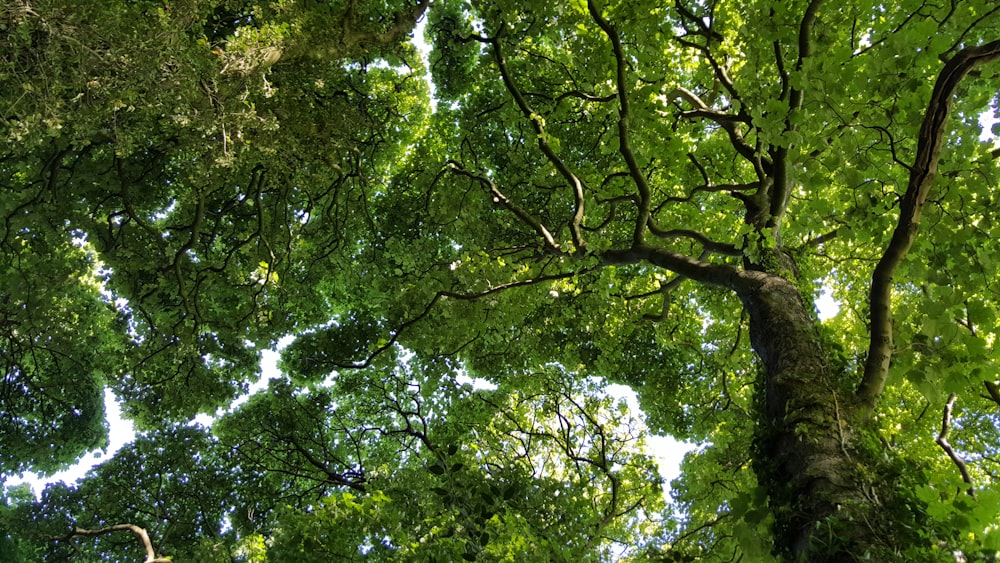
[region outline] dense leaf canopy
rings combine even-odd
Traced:
[[[0,475],[57,471],[107,443],[103,391],[111,389],[140,432],[135,440],[75,485],[50,484],[37,500],[22,488],[8,488],[0,505],[0,559],[7,561],[456,561],[996,560],[1000,553],[997,353],[1000,235],[994,216],[1000,152],[980,123],[1000,104],[1000,8],[988,0],[829,3],[822,0],[603,1],[227,0],[138,1],[12,0],[0,8],[0,367]],[[645,438],[657,432],[697,443],[666,500]],[[260,375],[260,355],[284,338],[279,374],[238,406],[231,406]],[[607,392],[607,383],[627,384],[639,395],[642,417]],[[820,321],[813,304],[824,289],[841,304],[838,314]],[[198,414],[214,415],[211,428],[190,422]],[[410,39],[422,20],[426,37]]]

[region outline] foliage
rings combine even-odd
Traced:
[[[997,109],[1000,8],[985,0],[937,4],[809,1],[599,2],[208,0],[157,2],[39,0],[0,7],[0,183],[0,363],[0,474],[61,469],[107,441],[102,396],[109,387],[142,433],[76,485],[51,485],[38,500],[9,489],[0,508],[0,554],[7,560],[139,560],[143,548],[132,534],[74,534],[126,523],[148,531],[159,555],[198,561],[337,560],[883,560],[995,560],[1000,552],[996,355],[1000,237],[993,218],[998,150],[981,137],[980,114]],[[666,507],[643,437],[653,430],[697,443]],[[259,354],[285,338],[280,375],[233,407],[259,373]],[[635,389],[646,418],[642,422],[608,395],[607,381]],[[422,17],[432,49],[425,64],[408,36]],[[813,305],[822,290],[832,291],[840,312],[820,321]],[[189,423],[199,413],[216,416],[210,429]]]

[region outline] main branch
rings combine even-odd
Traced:
[[[791,187],[788,177],[788,157],[790,145],[784,144],[776,149],[773,156],[775,177],[771,197],[769,213],[769,225],[778,233],[782,219],[787,208]],[[795,70],[801,71],[804,61],[812,54],[812,42],[811,35],[815,22],[817,14],[824,0],[812,0],[806,10],[801,21],[798,40],[798,57]],[[791,115],[800,110],[803,102],[803,92],[801,88],[792,86],[789,93],[789,106],[785,121],[785,132],[793,132],[796,128]],[[779,53],[775,52],[779,63],[781,63]],[[782,75],[782,81],[787,84],[786,77]]]
[[[916,237],[923,207],[937,171],[952,96],[963,78],[975,67],[1000,58],[1000,39],[978,47],[963,49],[945,64],[935,85],[919,134],[916,155],[911,169],[906,192],[901,200],[899,220],[886,250],[873,272],[870,293],[870,343],[863,378],[856,393],[863,416],[870,416],[885,385],[893,350],[893,337],[891,303],[893,276],[908,253]]]
[[[607,250],[601,256],[601,265],[614,265],[635,264],[644,262],[658,266],[699,282],[735,290],[747,283],[741,277],[739,272],[734,266],[707,262],[670,250],[644,244],[623,250]]]

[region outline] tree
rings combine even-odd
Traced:
[[[56,439],[68,452],[52,459],[28,449],[3,462],[5,471],[56,467],[100,443],[99,389],[111,385],[153,444],[172,444],[171,426],[228,403],[255,374],[256,351],[294,334],[283,355],[284,378],[219,420],[197,450],[233,465],[232,498],[244,500],[202,513],[233,528],[219,544],[225,555],[254,561],[306,550],[329,557],[499,559],[544,554],[548,559],[807,560],[994,558],[1000,546],[994,478],[999,398],[995,373],[997,243],[991,213],[998,152],[980,138],[979,114],[995,106],[1000,8],[979,0],[938,5],[905,1],[890,12],[877,2],[590,2],[427,2],[106,4],[96,20],[68,3],[20,4],[6,10],[3,115],[11,142],[2,155],[5,269],[11,279],[59,273],[53,304],[70,300],[98,348],[57,329],[71,311],[36,299],[41,282],[7,286],[3,443],[18,432],[40,445]],[[687,458],[675,497],[681,521],[656,506],[653,476],[625,419],[601,397],[593,376],[636,389],[650,428],[705,445]],[[41,501],[65,535],[112,484],[99,471],[77,488]],[[421,61],[404,36],[426,12],[436,104],[432,113]],[[54,392],[61,368],[48,357],[82,366],[86,392]],[[812,303],[825,287],[842,303],[838,315],[820,322]],[[80,405],[80,426],[46,425],[62,404]],[[179,466],[178,483],[201,473],[174,455],[160,465]],[[493,383],[493,392],[460,386],[459,373]],[[213,536],[190,515],[185,538]],[[106,524],[129,511],[106,506]],[[216,497],[206,484],[192,507]],[[17,533],[9,545],[34,541]]]

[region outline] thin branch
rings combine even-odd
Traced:
[[[760,182],[752,182],[743,184],[721,184],[697,186],[690,191],[687,195],[681,196],[670,196],[663,199],[651,212],[653,216],[657,215],[667,204],[689,202],[693,200],[696,194],[701,193],[708,193],[729,192],[729,195],[743,202],[747,196],[738,192],[747,192],[759,190],[761,186],[767,184]]]
[[[728,511],[719,514],[715,517],[705,522],[698,526],[688,530],[674,539],[672,543],[675,545],[700,532],[705,529],[709,529],[721,523],[726,518],[732,514]]]
[[[1000,39],[978,47],[963,49],[944,66],[936,82],[918,138],[917,152],[911,169],[906,192],[901,200],[899,219],[889,244],[873,272],[869,299],[871,329],[869,349],[863,377],[856,393],[864,416],[870,416],[886,382],[893,346],[891,299],[894,274],[907,255],[916,237],[922,210],[937,171],[952,96],[965,75],[975,67],[1000,58]]]
[[[986,12],[969,25],[959,36],[955,43],[942,55],[945,56],[949,53],[956,51],[960,45],[964,42],[966,35],[983,21],[989,18],[998,12],[1000,12],[1000,3],[992,9]]]
[[[732,256],[742,256],[742,251],[732,244],[714,241],[698,231],[683,229],[677,229],[663,230],[656,226],[652,218],[650,218],[649,227],[650,231],[658,237],[666,239],[679,238],[689,238],[694,240],[706,250],[718,254]]]
[[[556,97],[556,101],[559,102],[569,97],[574,97],[585,101],[597,103],[602,103],[614,101],[616,98],[616,94],[611,94],[604,96],[598,96],[578,90],[571,90],[563,93]]]
[[[617,211],[617,203],[624,201],[636,202],[636,198],[634,194],[630,194],[607,199],[599,199],[598,204],[609,204],[610,209],[607,215],[600,224],[595,227],[582,226],[583,229],[592,232],[598,232],[615,220]],[[616,173],[628,177],[628,173]]]
[[[707,187],[711,187],[712,183],[705,168],[697,159],[696,155],[692,152],[688,152],[687,155],[689,159],[697,169],[701,175],[704,181],[704,185]]]
[[[565,273],[537,276],[539,277],[507,283],[496,286],[484,291],[476,293],[461,293],[449,291],[441,291],[436,295],[435,300],[442,297],[468,301],[473,301],[514,288],[528,286],[548,281],[562,280],[588,272],[591,269],[583,269],[583,270]]]
[[[348,487],[363,493],[367,490],[365,484],[366,480],[363,474],[359,475],[354,479],[349,478],[350,471],[342,474],[334,470],[325,462],[315,457],[312,453],[297,440],[293,434],[286,434],[281,440],[293,446],[293,450],[303,457],[307,462],[325,475],[327,481],[333,484]]]
[[[466,170],[457,162],[449,161],[450,169],[458,174],[465,176],[478,182],[487,188],[491,195],[494,203],[500,205],[514,213],[521,221],[540,234],[545,241],[548,248],[555,253],[561,253],[560,247],[547,227],[527,211],[510,200],[501,192],[493,181],[486,177]]]
[[[584,216],[584,188],[583,183],[568,166],[554,151],[548,141],[548,136],[544,127],[544,120],[528,103],[522,92],[517,86],[508,67],[501,48],[499,38],[489,38],[484,41],[492,46],[495,61],[500,71],[504,84],[522,113],[529,121],[535,133],[539,148],[572,189],[575,203],[575,208],[573,216],[570,222],[570,228],[576,252],[581,252],[587,247],[582,235],[581,226]]]
[[[860,56],[877,47],[887,40],[888,38],[902,30],[912,19],[920,14],[920,9],[912,12],[894,29],[884,36],[873,42],[869,45],[853,54],[852,58]]]
[[[839,228],[836,228],[831,231],[813,238],[805,242],[802,246],[805,247],[816,247],[836,238],[838,235]]]
[[[971,476],[968,470],[966,463],[950,444],[947,439],[949,431],[954,405],[957,399],[957,394],[950,394],[943,411],[941,427],[940,431],[936,439],[936,443],[941,447],[958,468],[962,476],[963,480],[969,487],[966,492],[975,499],[976,496]]]
[[[686,36],[680,36],[675,38],[680,44],[700,51],[712,67],[716,80],[726,89],[729,99],[738,101],[745,107],[742,99],[735,87],[734,83],[729,75],[727,66],[720,65],[713,55],[709,47],[713,42],[720,43],[723,37],[706,25],[702,18],[691,12],[682,4],[680,0],[676,0],[675,6],[682,19],[695,24],[697,31],[693,32],[684,25],[684,30],[690,35],[699,35],[705,37],[705,45],[685,39]]]
[[[675,6],[681,16],[685,19],[695,24],[697,28],[697,34],[704,36],[709,42],[714,41],[722,42],[724,38],[718,33],[705,24],[703,18],[698,16],[692,12],[678,0],[676,1]]]
[[[592,270],[594,268],[585,268],[572,272],[539,276],[534,278],[506,283],[499,285],[478,293],[461,293],[449,291],[438,291],[430,300],[419,314],[399,324],[386,341],[360,361],[332,361],[328,363],[332,368],[348,369],[364,369],[369,367],[375,360],[379,356],[397,343],[404,332],[428,316],[441,298],[448,298],[472,301],[497,293],[515,288],[528,286],[543,282],[569,278]]]
[[[880,143],[882,140],[881,136],[883,135],[888,138],[888,143],[892,159],[895,163],[901,166],[908,171],[910,171],[911,167],[897,156],[896,146],[896,142],[891,132],[885,127],[877,125],[869,125],[859,124],[860,127],[878,131],[880,135]]]
[[[745,140],[743,134],[738,127],[740,123],[747,123],[748,119],[742,115],[734,115],[712,109],[698,96],[686,88],[678,87],[667,94],[666,98],[669,102],[681,97],[696,108],[695,110],[682,112],[680,116],[691,119],[696,118],[707,119],[719,125],[728,134],[730,142],[738,153],[753,164],[756,169],[767,169],[771,163],[765,159],[751,146]]]

